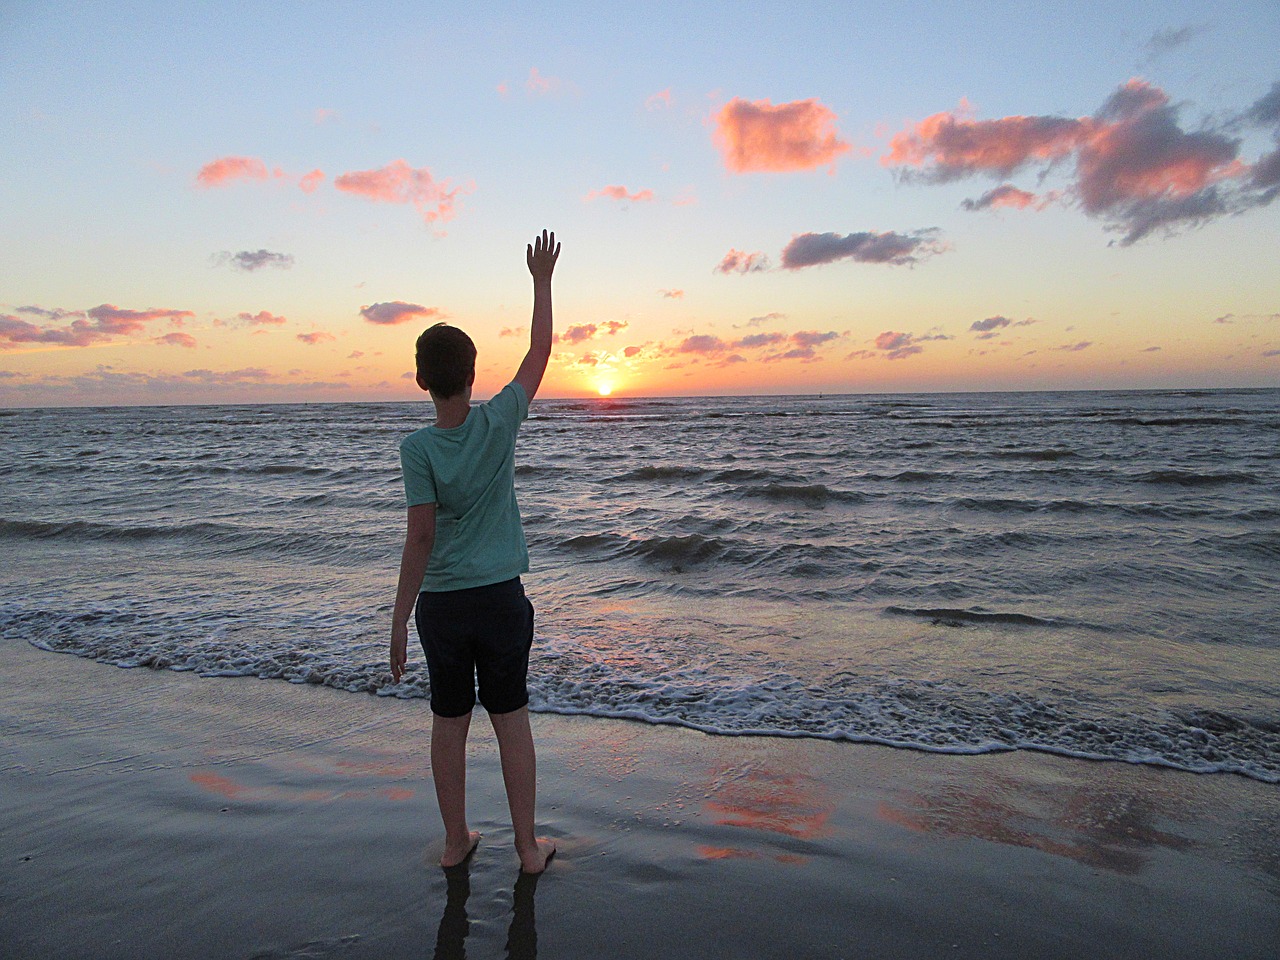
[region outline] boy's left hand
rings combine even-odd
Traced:
[[[527,245],[527,262],[528,268],[535,282],[550,282],[560,251],[560,246],[555,240],[555,232],[549,233],[544,229],[539,237],[535,237],[534,243]]]
[[[393,623],[390,645],[390,666],[394,683],[399,683],[404,672],[404,668],[407,661],[407,623]]]

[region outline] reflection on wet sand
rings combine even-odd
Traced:
[[[467,911],[467,903],[471,892],[470,860],[456,867],[445,869],[446,885],[446,905],[439,924],[433,957],[437,960],[465,960],[466,954],[465,942],[470,930],[470,921]],[[539,876],[521,872],[516,881],[513,893],[512,917],[505,946],[508,960],[534,960],[537,955],[537,940],[534,903]]]
[[[1138,793],[1105,788],[1097,783],[1057,785],[1029,783],[991,776],[981,792],[952,784],[935,795],[909,794],[904,805],[881,803],[877,813],[882,819],[916,831],[953,836],[971,836],[997,843],[1034,849],[1123,875],[1138,875],[1147,864],[1150,848],[1185,849],[1193,845],[1187,838],[1158,829],[1156,824],[1170,815],[1157,804],[1158,795],[1150,792]]]
[[[342,800],[363,800],[377,797],[398,802],[410,800],[416,794],[412,788],[392,787],[363,790],[341,790],[288,788],[280,786],[266,786],[256,787],[241,783],[225,775],[212,772],[197,772],[189,775],[190,782],[224,799],[242,802],[291,802],[324,803]]]
[[[807,774],[794,771],[784,771],[752,762],[715,768],[702,807],[715,825],[747,829],[799,840],[813,840],[828,834],[827,822],[835,807],[822,784]],[[757,858],[762,854],[732,846],[704,845],[697,847],[699,855],[704,859]],[[807,859],[791,852],[771,855],[779,862],[797,864]]]

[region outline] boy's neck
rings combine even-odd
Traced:
[[[447,398],[438,398],[432,394],[432,400],[435,406],[436,418],[435,427],[442,429],[449,429],[460,426],[466,421],[470,408],[470,390]]]

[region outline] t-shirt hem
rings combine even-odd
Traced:
[[[443,583],[422,584],[419,593],[441,593],[474,588],[505,582],[528,572],[529,568],[526,563],[520,568],[498,573],[482,575],[470,578],[451,579]]]

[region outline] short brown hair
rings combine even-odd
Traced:
[[[462,330],[442,322],[425,330],[416,341],[416,366],[417,378],[433,394],[442,398],[452,397],[463,392],[474,375],[477,350],[471,338]]]

